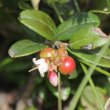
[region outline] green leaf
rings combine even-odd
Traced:
[[[8,64],[12,63],[13,61],[13,59],[9,57],[8,57],[4,59],[0,62],[0,69],[1,69]]]
[[[102,56],[102,58],[108,59],[110,62],[110,47],[108,48],[107,48],[106,52],[102,55],[101,55],[98,53],[95,54],[98,56]]]
[[[40,35],[44,37],[49,40],[53,40],[55,36],[55,33],[56,27],[53,21],[48,14],[45,13],[41,11],[35,10],[27,10],[22,12],[21,11],[19,19],[21,23],[22,23],[31,29],[36,32]]]
[[[75,14],[73,17],[68,20],[64,21],[63,23],[59,25],[57,29],[56,40],[69,40],[72,36],[75,31],[79,29],[77,28],[81,28],[79,27],[86,24],[90,24],[95,26],[99,26],[100,24],[100,20],[99,19],[95,14],[91,13],[78,13],[80,14]]]
[[[28,9],[32,9],[32,8],[28,3],[27,4],[25,0],[20,0],[18,4],[20,9],[24,10]]]
[[[73,74],[72,72],[71,76],[70,74],[68,78],[69,79],[76,79],[78,76],[78,71],[76,69]]]
[[[26,40],[23,40],[19,41],[12,45],[9,50],[9,55],[14,58],[19,57],[30,55],[39,51],[46,47],[46,45],[33,42],[34,41]]]
[[[76,31],[73,33],[72,38],[71,38],[69,43],[71,48],[74,49],[83,49],[90,50],[94,49],[98,47],[100,47],[107,43],[110,38],[110,37],[109,37],[100,30],[100,28],[95,27],[91,25],[87,24],[87,25],[80,26],[80,28]]]
[[[82,52],[74,52],[70,49],[68,48],[67,50],[72,54],[83,60],[88,62],[94,64],[95,61],[93,60],[98,56],[100,56],[99,53],[93,54],[89,54]],[[110,49],[109,47],[102,57],[98,64],[98,66],[105,67],[106,68],[110,68],[110,55],[109,57],[110,53]],[[109,51],[109,54],[105,53]],[[108,56],[107,57],[107,55],[108,55]]]
[[[82,95],[81,98],[81,105],[87,109],[88,110],[101,110],[100,105],[98,103],[98,101],[97,101],[92,89],[90,86],[87,86],[84,90]],[[104,106],[106,101],[105,94],[102,89],[97,87],[96,89],[98,93],[98,95],[99,95],[101,100],[102,100]]]

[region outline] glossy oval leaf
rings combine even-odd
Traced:
[[[79,58],[92,64],[94,64],[95,61],[94,61],[97,56],[98,55],[100,55],[98,53],[94,54],[89,54],[82,52],[74,52],[70,49],[68,47],[68,51],[72,54]],[[109,55],[105,53],[102,57],[98,64],[98,66],[105,67],[106,68],[110,68],[110,55],[109,57],[110,53],[110,48],[105,52],[109,51]]]
[[[63,23],[59,25],[57,29],[56,40],[69,40],[72,36],[75,31],[79,29],[77,28],[81,28],[79,27],[86,24],[90,24],[95,26],[99,26],[100,25],[100,21],[98,17],[99,16],[94,15],[96,14],[90,13],[78,13],[80,14],[75,14],[73,17],[68,20],[64,21]]]
[[[27,10],[22,12],[21,11],[19,19],[22,24],[23,22],[23,24],[39,34],[40,35],[49,40],[53,40],[55,36],[55,33],[56,27],[53,21],[48,14],[45,13],[41,11],[35,10]]]
[[[47,45],[37,43],[29,40],[21,40],[17,42],[10,47],[9,51],[9,55],[14,58],[19,57],[30,55],[39,51],[48,46],[45,46]]]
[[[69,43],[71,48],[74,49],[83,49],[88,50],[97,49],[95,48],[100,47],[107,43],[110,38],[110,37],[109,37],[100,30],[100,28],[95,27],[91,25],[87,25],[89,24],[81,26],[78,30],[73,33],[72,38],[71,38]]]

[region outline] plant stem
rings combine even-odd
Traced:
[[[54,2],[54,1],[51,0],[52,5],[57,15],[60,22],[61,23],[64,21],[62,17],[59,12],[59,11],[56,6]]]
[[[104,110],[104,106],[100,97],[97,90],[96,89],[95,85],[91,77],[88,79],[90,84],[95,96],[96,96],[98,102],[100,106],[100,109],[103,110]],[[88,72],[88,71],[85,65],[81,63],[81,65],[86,76],[87,76]]]
[[[105,45],[104,46],[100,51],[99,53],[99,57],[98,55],[94,60],[94,65],[91,66],[88,71],[88,75],[84,77],[81,83],[76,92],[75,97],[74,95],[70,103],[68,110],[75,110],[75,109],[80,98],[81,94],[83,91],[83,90],[87,83],[89,78],[90,78],[94,71],[97,65],[101,59],[102,55],[104,54],[110,43],[110,40],[107,41],[109,42]]]
[[[73,0],[75,7],[77,12],[80,13],[80,10],[77,0]]]
[[[39,6],[40,0],[31,0],[32,5],[34,9],[38,10],[39,8]]]
[[[59,95],[58,100],[58,110],[62,110],[62,96],[61,85],[61,81],[60,72],[58,72],[58,97]]]

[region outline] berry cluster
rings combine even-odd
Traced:
[[[70,74],[72,74],[74,71],[76,67],[76,64],[74,60],[71,56],[69,56],[67,51],[66,50],[64,46],[59,46],[61,47],[57,49],[57,50],[53,48],[49,47],[48,47],[44,49],[40,52],[40,59],[38,60],[35,59],[37,58],[33,58],[33,61],[40,73],[41,77],[44,77],[44,73],[47,72],[48,72],[48,77],[50,82],[53,86],[57,86],[58,84],[58,77],[57,72],[60,71],[60,73],[65,75]]]

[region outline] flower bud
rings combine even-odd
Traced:
[[[50,71],[48,75],[49,80],[52,85],[56,87],[58,84],[58,77],[56,72],[52,71]]]

